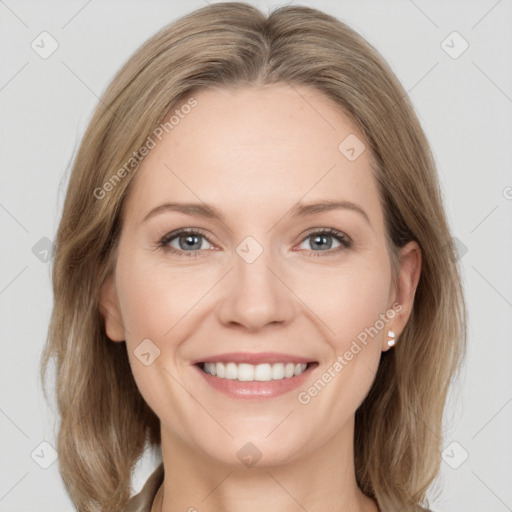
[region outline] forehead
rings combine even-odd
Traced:
[[[347,144],[353,147],[358,154],[363,148],[364,139],[354,122],[321,93],[311,87],[276,84],[264,86],[247,86],[234,89],[204,89],[192,94],[198,104],[193,108],[180,110],[179,104],[166,118],[175,113],[173,126],[158,139],[154,137],[156,145],[145,158],[137,171],[128,200],[131,211],[141,218],[151,208],[164,201],[205,202],[216,206],[227,214],[237,216],[243,211],[284,211],[300,200],[307,203],[316,200],[346,200],[361,204],[378,224],[381,220],[379,197],[371,166],[372,157],[367,147],[356,159],[346,157]]]

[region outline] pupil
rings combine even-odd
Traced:
[[[314,244],[324,244],[319,247],[324,247],[330,248],[330,245],[332,244],[327,243],[327,239],[331,237],[323,235],[322,235],[318,235],[314,237],[315,241]]]
[[[192,246],[197,245],[197,241],[199,237],[194,235],[184,235],[180,238],[183,239],[184,237],[185,241],[185,248],[195,248]]]

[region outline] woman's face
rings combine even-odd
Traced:
[[[115,272],[101,292],[108,336],[115,341],[125,341],[132,371],[140,392],[161,421],[163,439],[224,463],[243,464],[261,457],[259,464],[286,463],[340,439],[351,439],[354,415],[370,388],[383,350],[387,350],[388,330],[392,327],[398,336],[406,323],[419,272],[417,244],[406,245],[399,287],[393,288],[379,193],[370,168],[370,153],[352,120],[338,112],[325,96],[310,87],[269,86],[203,90],[194,95],[198,105],[180,111],[179,121],[155,144],[138,170],[124,205],[124,217]],[[354,206],[326,208],[310,206],[331,202],[347,202]],[[179,235],[184,227],[191,232]]]

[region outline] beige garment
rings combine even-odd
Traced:
[[[134,495],[126,505],[117,512],[151,512],[152,505],[156,494],[163,481],[164,475],[163,461],[154,471],[147,480],[138,494]]]

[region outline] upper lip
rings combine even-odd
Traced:
[[[250,353],[234,352],[232,353],[226,353],[207,357],[193,361],[192,364],[226,362],[232,362],[238,364],[243,363],[255,365],[260,364],[267,363],[271,364],[276,363],[290,363],[299,364],[315,362],[314,360],[291,354],[271,352]]]

